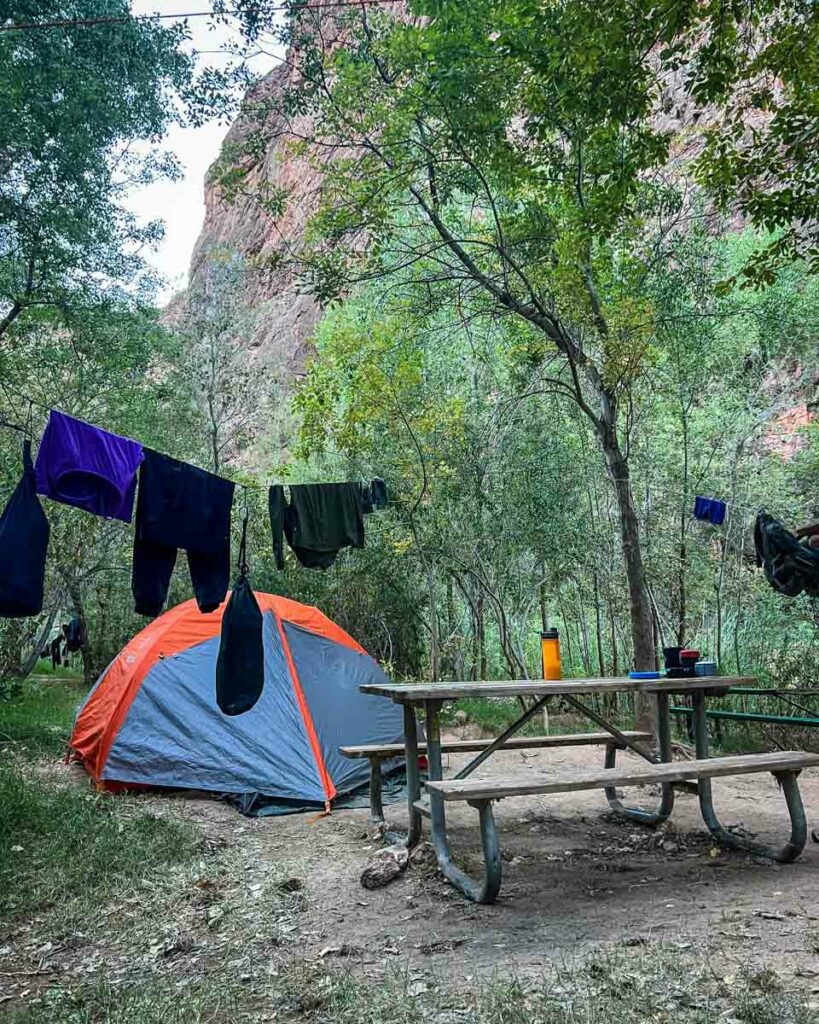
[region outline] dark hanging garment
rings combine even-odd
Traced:
[[[230,580],[230,523],[234,484],[217,476],[146,448],[144,461],[140,470],[135,533],[132,584],[136,611],[140,614],[155,616],[160,613],[165,602],[178,548],[186,550],[193,589],[200,612],[213,612],[225,598]]]
[[[358,484],[360,502],[363,514],[368,515],[376,511],[373,502],[372,487],[370,482],[362,482]]]
[[[375,477],[370,481],[362,482],[359,486],[362,510],[365,515],[371,514],[376,511],[386,508],[388,504],[388,497],[386,485],[383,479]]]
[[[55,668],[61,666],[62,662],[61,650],[62,642],[62,637],[56,637],[51,643],[51,655],[52,667]]]
[[[219,476],[162,454],[146,449],[144,462],[139,475],[140,486],[137,507],[137,525],[143,539],[152,543],[204,554],[221,554],[230,536],[230,520],[235,484]]]
[[[389,501],[386,483],[383,479],[377,477],[372,479],[370,486],[370,498],[372,507],[374,511],[383,510],[388,506]]]
[[[49,525],[36,494],[36,479],[31,457],[31,444],[27,440],[23,446],[23,475],[0,517],[0,617],[25,617],[38,615],[43,607],[45,567],[50,530]]]
[[[255,705],[262,693],[264,684],[263,617],[246,575],[241,574],[235,584],[223,614],[220,645],[216,667],[216,702],[224,714],[231,716],[243,714]]]
[[[84,638],[84,633],[82,621],[79,617],[74,617],[69,623],[65,630],[65,644],[67,652],[72,653],[79,651],[82,646]]]
[[[762,567],[771,586],[785,596],[795,597],[804,591],[812,596],[819,596],[819,552],[802,543],[777,520],[761,510],[757,517],[754,533],[757,565]]]
[[[280,570],[285,568],[284,553],[284,516],[287,504],[283,485],[272,485],[269,490],[269,511],[272,534],[272,542],[276,567]]]
[[[55,500],[101,516],[131,522],[136,482],[136,473],[143,460],[143,447],[135,441],[113,434],[52,409],[38,451],[35,469],[38,493]]]
[[[137,526],[134,538],[132,569],[132,590],[136,614],[154,617],[161,613],[168,593],[171,578],[177,557],[177,549],[149,543],[141,539],[139,531],[139,506],[137,512]]]
[[[340,550],[345,547],[364,547],[364,515],[367,504],[362,483],[331,483],[327,484],[290,485],[290,502],[287,504],[283,485],[273,485],[269,492],[269,505],[274,552],[277,568],[284,569],[284,537],[302,565],[309,568],[327,569],[334,563]]]
[[[332,484],[290,485],[291,501],[283,513],[284,535],[303,567],[328,569],[335,561],[339,551],[346,547],[362,548],[364,544],[364,521],[360,485],[353,483],[330,483]]]
[[[243,523],[239,557],[239,575],[223,614],[220,643],[216,668],[216,699],[218,705],[225,715],[234,716],[247,712],[255,705],[262,693],[264,682],[263,618],[247,575],[246,552],[248,515],[246,509]]]
[[[132,579],[132,590],[137,614],[154,617],[160,614],[166,600],[171,578],[177,557],[177,549],[145,542],[135,535],[133,554]],[[225,552],[214,555],[187,551],[187,558],[190,576],[195,598],[200,611],[206,613],[214,611],[224,600],[229,586],[230,562],[228,545]]]

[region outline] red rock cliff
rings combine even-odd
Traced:
[[[248,192],[263,182],[288,190],[289,198],[283,217],[275,220],[265,214],[250,195],[240,194],[228,202],[210,174],[205,184],[205,220],[192,256],[190,275],[193,281],[210,252],[225,252],[241,256],[247,265],[246,302],[257,314],[256,326],[248,347],[253,361],[262,369],[272,369],[286,381],[303,370],[309,340],[319,315],[318,307],[312,298],[301,290],[292,267],[266,259],[284,253],[287,239],[299,239],[317,206],[320,176],[308,161],[294,154],[285,142],[274,141],[259,160],[246,159]],[[248,95],[243,112],[227,133],[224,146],[231,147],[242,142],[255,123],[254,112],[261,106],[266,110],[268,123],[277,119],[276,99],[289,84],[292,70],[283,64],[263,78]]]

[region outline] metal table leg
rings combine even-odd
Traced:
[[[661,825],[671,814],[674,804],[674,784],[661,784],[661,800],[657,811],[647,811],[640,808],[625,806],[617,796],[615,787],[607,787],[604,791],[610,807],[615,813],[626,818],[650,825]],[[659,762],[668,762],[672,761],[670,717],[668,709],[668,696],[664,694],[657,694],[656,704],[658,745],[659,749]],[[612,743],[607,745],[606,751],[605,768],[612,768],[616,767],[616,755],[618,744]]]
[[[471,900],[480,903],[492,902],[501,887],[501,859],[495,822],[490,801],[477,801],[471,804],[479,811],[484,864],[484,878],[475,881],[454,863],[446,832],[446,823],[444,802],[438,794],[430,793],[430,820],[432,840],[441,873],[458,889]],[[442,701],[426,701],[425,706],[427,750],[430,781],[442,780],[442,758],[439,713]]]
[[[371,817],[374,823],[381,829],[383,837],[388,844],[405,845],[410,850],[419,844],[422,834],[422,818],[415,804],[420,798],[421,788],[418,761],[417,719],[414,706],[408,702],[403,702],[404,740],[406,756],[408,831],[406,835],[392,830],[387,830],[383,815],[381,773],[381,761],[376,761],[371,763],[370,794]]]
[[[790,818],[791,832],[789,840],[781,846],[770,846],[729,832],[720,822],[713,807],[712,779],[699,779],[699,803],[702,817],[710,833],[718,844],[729,848],[738,849],[781,862],[791,862],[799,856],[807,840],[807,824],[797,780],[798,772],[773,772],[783,791]],[[697,759],[709,758],[708,724],[706,714],[706,696],[702,691],[693,693],[693,724]]]
[[[538,700],[462,769],[454,777],[458,779],[465,779],[478,767],[497,751],[527,723],[534,715],[540,711],[551,698],[547,696]]]
[[[421,788],[418,761],[418,746],[417,719],[415,707],[406,701],[403,706],[406,762],[408,815],[409,823],[408,833],[405,844],[411,849],[420,842],[422,831],[422,818],[415,805],[416,801],[420,800]]]
[[[371,821],[375,825],[381,827],[385,824],[383,805],[382,782],[382,763],[380,757],[371,757],[369,761],[370,769],[369,792]]]

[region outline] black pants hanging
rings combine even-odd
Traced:
[[[132,582],[136,613],[152,617],[160,614],[167,596],[171,577],[177,559],[177,549],[151,543],[137,538],[134,544]],[[226,596],[230,580],[230,556],[228,547],[222,554],[204,554],[188,551],[187,557],[191,580],[197,604],[202,613],[213,612]]]
[[[137,613],[152,616],[160,614],[166,598],[178,549],[186,549],[193,588],[199,610],[205,613],[214,611],[225,598],[230,581],[230,520],[234,483],[145,448],[145,459],[140,470],[132,576],[132,589]]]

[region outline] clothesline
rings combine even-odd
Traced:
[[[768,500],[761,500],[754,502],[741,500],[734,498],[720,499],[729,508],[736,508],[754,516],[764,507],[774,512],[781,518],[787,518],[789,514],[788,510],[777,504],[773,504]],[[699,495],[693,490],[680,490],[672,485],[656,484],[648,485],[651,495],[655,494],[681,500],[693,501]],[[635,499],[640,500],[640,492],[635,490]],[[623,478],[610,478],[615,482],[621,482]],[[634,486],[635,480],[630,477],[630,482]]]
[[[246,480],[232,480],[210,470],[203,470],[242,487],[244,491],[267,494],[270,488],[279,485],[288,487],[305,483],[304,481],[272,480],[268,485]],[[767,502],[746,503],[735,499],[719,499],[729,508],[735,508],[756,515],[762,505],[772,510],[780,517],[786,517],[786,510]],[[648,487],[652,493],[673,497],[680,500],[685,499],[689,500],[697,495],[661,484],[657,485],[649,484]],[[500,468],[494,472],[501,472],[504,479],[525,477],[529,475],[537,475],[537,470],[526,467],[514,467],[507,469]],[[16,392],[19,398],[28,403],[29,407],[34,406],[50,414],[54,409],[20,392]],[[29,432],[30,428],[0,419],[0,427],[14,430],[25,434]],[[413,504],[415,499],[391,498],[390,504]],[[631,477],[627,480],[633,487],[640,482]],[[613,483],[622,482],[623,478],[609,477]],[[635,499],[640,500],[636,492]]]
[[[188,464],[223,480],[241,487],[244,493],[253,492],[267,495],[272,487],[281,486],[287,487],[305,485],[305,481],[273,480],[266,484],[245,480],[232,480],[210,470],[204,470],[185,460]],[[781,518],[787,518],[787,511],[778,505],[773,505],[768,501],[751,503],[732,498],[722,500],[727,509],[735,509],[747,516],[756,514],[763,505]],[[29,424],[25,426],[0,418],[0,428],[10,429],[28,436],[33,440],[31,435],[30,412],[32,405],[50,414],[54,409],[29,396],[18,392],[18,397],[29,405]],[[647,488],[649,500],[652,494],[673,498],[679,500],[690,500],[697,495],[666,485],[648,484]],[[536,469],[518,467],[501,471],[504,478],[534,476],[538,475]],[[394,497],[390,499],[390,504],[401,505],[414,504],[414,499]],[[636,501],[642,501],[639,492],[639,481],[628,477],[628,482],[634,487],[638,485],[635,495]],[[613,483],[621,482],[622,478],[612,478]]]
[[[272,480],[269,484],[264,484],[253,481],[235,480],[208,469],[202,468],[186,459],[185,463],[202,471],[243,488],[244,491],[252,491],[266,495],[271,487],[279,485],[288,487],[303,485],[306,481]],[[4,428],[24,434],[34,441],[31,425],[26,426],[0,419],[0,429]],[[49,414],[57,410],[25,395],[18,393],[19,397],[31,406],[35,406]],[[146,450],[153,450],[147,445],[138,442]]]
[[[42,611],[50,527],[37,495],[105,518],[134,524],[132,587],[136,613],[153,617],[162,612],[179,552],[186,553],[195,600],[202,614],[215,611],[226,597],[231,577],[231,521],[237,483],[51,408],[34,463],[32,459],[32,401],[25,426],[7,425],[23,433],[22,476],[0,517],[0,616],[26,618]],[[365,546],[364,516],[388,505],[387,485],[378,478],[339,483],[290,485],[289,501],[281,484],[269,488],[269,513],[277,568],[284,569],[284,538],[302,566],[330,568],[342,548]],[[242,587],[249,592],[245,552],[249,510],[246,486],[238,564],[240,576],[234,587],[231,602]]]

